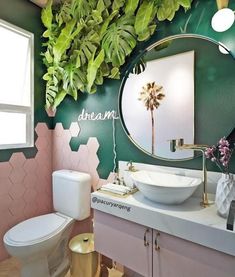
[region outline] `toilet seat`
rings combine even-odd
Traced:
[[[66,226],[74,220],[67,216],[63,215],[59,213],[51,213],[49,214],[43,215],[28,219],[16,225],[9,230],[5,235],[3,240],[6,244],[14,246],[22,246],[33,245],[47,240],[61,231]]]

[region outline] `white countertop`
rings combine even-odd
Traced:
[[[200,199],[195,197],[190,197],[187,201],[180,205],[164,205],[155,203],[147,199],[139,192],[124,198],[117,197],[99,192],[94,192],[91,196],[91,207],[100,211],[137,223],[169,234],[220,251],[235,256],[235,232],[226,230],[226,219],[218,216],[214,205],[203,209],[200,205]]]

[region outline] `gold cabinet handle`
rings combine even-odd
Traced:
[[[155,242],[154,241],[155,245],[155,251],[159,251],[160,250],[159,241],[160,232],[158,231],[156,231]]]
[[[149,246],[149,243],[147,239],[147,233],[149,233],[149,229],[147,228],[144,234],[144,246],[147,247]]]

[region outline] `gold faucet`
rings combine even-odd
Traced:
[[[138,171],[133,164],[134,163],[130,160],[127,164],[128,168],[128,171],[134,172]]]
[[[207,145],[195,144],[184,144],[184,139],[180,138],[181,139],[174,139],[170,140],[170,149],[173,153],[174,152],[178,149],[181,150],[189,150],[200,151],[202,154],[202,162],[203,180],[203,188],[202,201],[200,202],[201,206],[206,207],[207,207],[211,204],[208,199],[207,190],[207,176],[206,161],[205,150],[208,146]]]

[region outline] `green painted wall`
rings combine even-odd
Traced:
[[[194,1],[192,9],[186,13],[182,10],[178,12],[176,16],[172,22],[159,23],[156,34],[146,43],[140,43],[123,68],[123,73],[130,68],[139,54],[149,45],[168,36],[185,33],[197,34],[209,37],[217,41],[224,43],[232,52],[235,57],[235,24],[231,29],[224,33],[217,33],[212,30],[210,23],[211,18],[216,9],[216,1],[212,0],[201,0],[199,1]],[[207,100],[207,106],[210,101],[221,111],[221,116],[217,117],[210,114],[211,120],[211,126],[205,126],[203,132],[207,133],[202,135],[208,140],[213,140],[209,127],[218,130],[218,135],[224,136],[224,130],[228,130],[235,125],[235,90],[234,81],[232,77],[228,80],[226,76],[219,80],[212,80],[208,79],[208,70],[215,70],[217,68],[209,65],[209,69],[206,61],[207,70],[205,70],[205,76],[201,75],[200,83],[196,84],[202,98],[198,101],[201,111],[199,119],[200,123],[206,120],[208,115],[207,111],[200,106],[204,104],[204,93]],[[104,112],[108,110],[118,109],[118,94],[121,83],[121,80],[106,80],[103,86],[99,87],[98,91],[95,95],[80,94],[76,103],[68,96],[58,109],[53,123],[62,122],[65,128],[69,128],[71,122],[76,121],[83,108],[90,112]],[[85,121],[79,122],[81,130],[78,138],[73,138],[72,147],[76,148],[81,144],[87,142],[88,138],[93,136],[97,138],[100,144],[98,155],[100,159],[98,170],[102,178],[106,177],[113,167],[112,120],[105,121]],[[156,159],[149,156],[140,151],[135,145],[130,142],[123,129],[119,120],[116,120],[115,124],[116,128],[117,154],[117,160],[132,160],[136,162],[140,162],[166,166],[201,169],[201,158],[199,157],[193,160],[180,162],[169,162]],[[223,61],[220,65],[219,72],[234,72],[235,66],[235,60],[233,65],[232,61],[229,68],[224,67]],[[223,86],[218,89],[217,100],[214,96],[213,87],[216,88],[216,82],[222,82]],[[206,47],[203,51],[210,51],[210,57],[207,59],[217,59],[218,53],[212,52]],[[208,161],[208,167],[211,171],[218,169]],[[235,172],[235,162],[233,158],[232,171]],[[231,8],[235,9],[235,3],[231,3]],[[208,86],[210,81],[213,86]],[[202,62],[201,66],[204,66]]]
[[[176,16],[172,22],[159,23],[156,34],[148,41],[144,43],[140,43],[123,68],[123,73],[128,69],[145,47],[159,40],[172,35],[184,33],[190,33],[203,35],[224,43],[231,51],[235,57],[235,24],[229,31],[222,33],[217,33],[212,30],[210,23],[211,18],[216,9],[216,2],[213,0],[194,0],[192,9],[186,13],[182,10],[178,12]],[[47,122],[51,128],[52,122],[44,110],[44,101],[45,85],[41,78],[45,70],[42,64],[40,55],[41,49],[41,36],[43,29],[40,19],[41,9],[29,1],[15,0],[0,0],[0,18],[34,33],[35,37],[35,124],[38,122]],[[103,112],[107,110],[118,109],[118,96],[121,80],[106,80],[104,85],[99,88],[97,93],[93,95],[81,94],[76,103],[69,97],[60,105],[53,123],[62,122],[67,129],[72,121],[76,121],[83,108],[90,112]],[[101,177],[106,177],[113,167],[112,138],[112,125],[111,121],[84,121],[80,122],[81,130],[78,138],[74,138],[71,144],[75,147],[82,143],[86,143],[89,137],[94,136],[98,138],[100,144],[100,148],[98,153],[100,160],[100,164],[98,169]],[[201,168],[201,162],[200,158],[189,161],[179,162],[176,163],[163,161],[153,158],[143,153],[130,142],[122,128],[121,124],[117,119],[116,124],[117,156],[117,160],[132,160],[146,163],[191,168]],[[229,122],[224,121],[224,116],[222,115],[219,123],[215,121],[211,127],[215,129],[221,130],[221,135],[224,135],[223,130],[235,123],[235,103],[233,108],[235,93],[234,83],[226,79],[219,81],[223,82],[223,87],[220,92],[224,94],[224,101],[221,105],[219,99],[213,101],[230,117]],[[13,152],[22,151],[22,149],[14,150],[0,150],[0,161],[8,160]],[[36,153],[36,148],[31,148],[23,150],[27,157],[33,157]],[[213,90],[207,91],[207,96],[213,98]],[[214,170],[218,170],[210,163],[208,163],[208,168]],[[207,117],[207,113],[202,113],[200,121]],[[235,3],[230,2],[230,7],[235,10]],[[224,68],[221,64],[221,70],[227,72],[228,68]],[[203,81],[204,87],[206,87],[207,81],[206,77]],[[233,158],[233,172],[235,172],[235,162]],[[229,103],[229,109],[227,109],[227,103]]]
[[[33,33],[34,35],[34,60],[35,62],[34,71],[35,111],[35,127],[38,122],[47,122],[50,127],[52,122],[52,121],[47,115],[44,109],[44,103],[45,85],[42,80],[42,76],[45,70],[43,66],[42,61],[40,54],[42,50],[42,46],[41,35],[43,31],[43,27],[40,19],[41,9],[35,5],[31,2],[26,0],[0,0],[0,18]],[[13,152],[24,152],[26,157],[30,158],[35,156],[37,150],[34,146],[34,148],[23,149],[5,150],[0,150],[0,161],[7,161],[10,157]],[[15,47],[15,51],[17,51],[17,44]],[[36,133],[35,138],[36,140]]]

